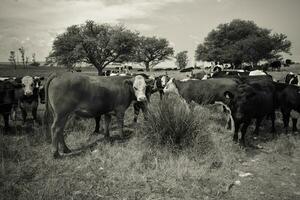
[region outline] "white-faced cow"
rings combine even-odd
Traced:
[[[40,102],[44,104],[44,89],[41,83],[41,81],[45,78],[41,77],[23,76],[25,77],[19,78],[15,81],[21,83],[23,89],[23,93],[19,98],[19,105],[22,113],[23,123],[27,122],[26,121],[28,112],[32,113],[33,120],[39,122],[37,119],[37,111],[39,100],[39,96],[40,98]]]

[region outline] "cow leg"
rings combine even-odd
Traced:
[[[98,133],[96,134],[100,133],[100,129],[99,131],[100,127],[100,123],[101,115],[97,117],[95,117],[95,128],[94,133]]]
[[[144,115],[144,118],[146,122],[148,119],[148,102],[143,102],[141,108]]]
[[[37,106],[36,106],[34,107],[33,107],[32,111],[32,115],[35,122],[37,122],[40,126],[41,124],[41,123],[37,116]]]
[[[235,132],[233,137],[233,141],[235,142],[238,142],[238,135],[239,129],[241,124],[240,121],[236,121],[235,124]]]
[[[27,113],[25,109],[21,109],[23,122],[23,126],[25,124],[27,116]]]
[[[58,148],[59,142],[62,146],[64,154],[65,153],[69,153],[71,152],[69,148],[67,147],[65,142],[63,133],[65,125],[67,121],[67,116],[56,116],[54,119],[54,121],[51,128],[52,134],[53,155],[54,158],[58,158],[59,156]]]
[[[292,118],[293,126],[293,132],[297,132],[297,118]]]
[[[290,115],[290,111],[287,111],[282,109],[283,120],[284,124],[285,132],[287,135],[288,131],[289,119]]]
[[[116,112],[117,121],[118,125],[118,128],[120,132],[120,136],[123,138],[124,138],[124,134],[123,130],[124,124],[124,118],[125,112],[123,111],[118,111],[120,112]]]
[[[245,137],[247,130],[247,129],[250,124],[251,120],[246,120],[243,125],[241,131],[241,138],[240,143],[242,146],[246,146],[246,142]]]
[[[255,129],[253,133],[256,137],[257,136],[259,135],[259,129],[262,119],[263,118],[257,118],[256,121],[256,125]]]
[[[134,121],[133,119],[134,123],[136,123],[138,118],[139,112],[141,107],[139,102],[134,102],[133,106],[134,108]]]
[[[104,134],[105,138],[107,138],[107,140],[110,136],[109,131],[109,127],[111,120],[111,115],[109,114],[105,114],[104,117],[104,123],[105,127]]]
[[[272,112],[270,116],[271,118],[272,125],[271,132],[273,134],[273,138],[275,138],[275,132],[276,134],[275,125],[275,112]]]
[[[9,131],[10,128],[9,123],[9,113],[3,113],[2,116],[3,114],[4,124],[4,131]]]
[[[163,95],[163,91],[161,90],[159,91],[160,95],[160,100],[162,100]]]

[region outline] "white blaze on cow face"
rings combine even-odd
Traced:
[[[30,76],[26,76],[22,78],[21,82],[23,87],[24,95],[27,96],[33,95],[33,91],[35,86],[34,83],[34,79]]]
[[[146,92],[146,83],[144,77],[140,75],[139,75],[134,78],[133,85],[134,93],[137,99],[137,101],[146,101],[147,99],[145,94]]]
[[[164,88],[164,90],[163,88],[164,93],[173,93],[179,95],[179,93],[177,88],[174,82],[174,78],[171,78],[167,83]]]
[[[165,87],[167,83],[167,75],[166,77],[165,75],[161,77],[161,83],[162,87]]]

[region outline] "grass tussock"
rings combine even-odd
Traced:
[[[174,95],[169,95],[165,98],[158,104],[153,104],[149,106],[148,120],[144,124],[144,132],[146,139],[151,145],[166,146],[173,148],[186,149],[186,147],[200,146],[206,148],[204,149],[210,148],[211,142],[209,135],[205,129],[205,125],[207,122],[207,111],[200,106],[191,107],[183,100]]]

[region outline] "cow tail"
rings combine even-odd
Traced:
[[[53,74],[50,74],[45,85],[45,109],[43,122],[44,126],[46,141],[51,142],[51,138],[50,122],[52,121],[52,117],[53,113],[51,105],[50,106],[48,91],[50,83],[57,75],[56,73],[51,73]]]

